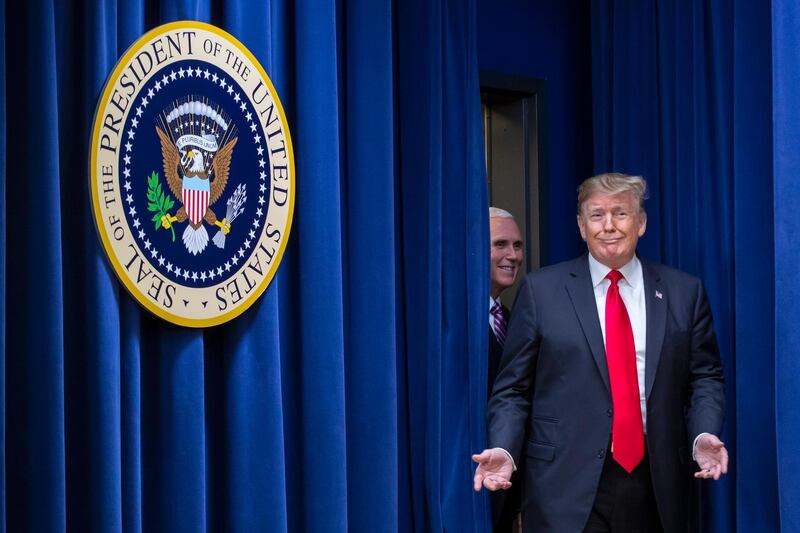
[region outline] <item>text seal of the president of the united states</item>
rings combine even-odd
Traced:
[[[91,192],[95,223],[109,261],[124,286],[142,306],[171,323],[194,327],[216,326],[239,315],[257,300],[274,276],[286,246],[292,220],[295,194],[293,153],[288,124],[275,89],[258,61],[237,39],[220,29],[201,22],[183,21],[157,27],[140,38],[117,63],[101,95],[94,121],[91,150]]]

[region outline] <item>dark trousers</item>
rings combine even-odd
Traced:
[[[613,458],[609,445],[595,499],[584,533],[661,533],[662,531],[650,475],[649,459],[646,446],[644,460],[630,473],[626,472]]]
[[[521,480],[523,476],[517,473],[524,473],[520,467],[511,477],[512,486],[510,489],[493,492],[490,492],[490,498],[492,514],[493,533],[514,533],[514,528],[515,520],[520,511],[521,499]]]

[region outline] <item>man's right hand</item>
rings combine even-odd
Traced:
[[[489,491],[505,490],[511,487],[510,479],[513,472],[513,463],[511,458],[505,451],[500,448],[491,448],[472,456],[472,460],[479,464],[474,475],[473,481],[474,491],[480,491],[482,487],[486,487]]]

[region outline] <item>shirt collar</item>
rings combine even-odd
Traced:
[[[619,269],[623,276],[625,281],[632,287],[637,287],[642,283],[643,279],[641,263],[635,254],[633,258]],[[588,256],[590,273],[593,287],[598,287],[605,279],[607,275],[612,269],[598,261],[589,252]]]
[[[495,303],[500,304],[502,308],[502,304],[499,296],[496,300],[494,299],[490,296],[489,299],[489,308],[490,312]]]

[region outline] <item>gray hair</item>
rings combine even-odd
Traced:
[[[577,213],[580,215],[582,207],[589,197],[596,193],[601,193],[611,195],[620,194],[630,192],[634,197],[635,204],[638,204],[640,212],[644,212],[644,202],[648,197],[647,183],[642,176],[632,176],[619,173],[604,173],[589,178],[582,182],[578,189],[578,194]]]
[[[507,218],[514,219],[513,215],[511,215],[508,211],[495,207],[489,207],[489,218]]]

